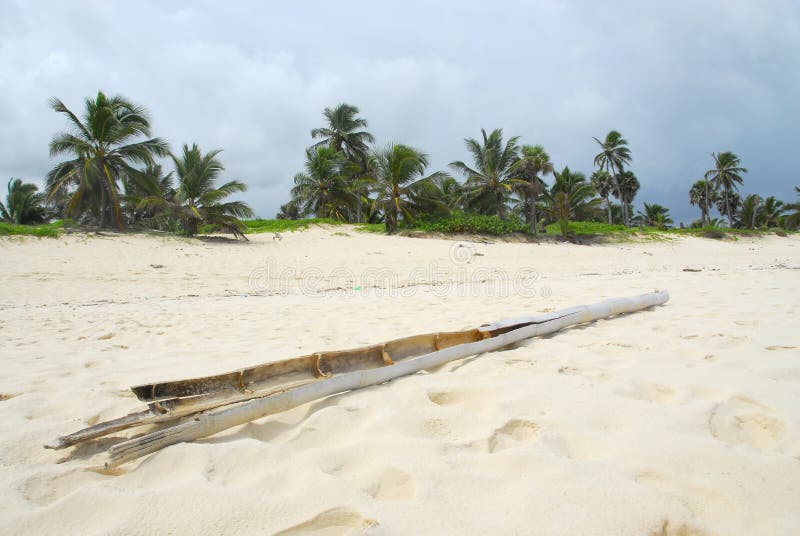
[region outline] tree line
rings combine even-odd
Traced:
[[[523,145],[517,135],[504,140],[503,129],[481,130],[481,137],[464,139],[468,159],[451,161],[448,171],[429,172],[429,156],[418,148],[394,142],[379,148],[357,106],[345,103],[323,110],[324,126],[311,130],[312,145],[306,149],[304,170],[295,175],[290,200],[280,207],[279,219],[296,219],[313,216],[349,222],[383,223],[388,233],[424,221],[434,221],[464,215],[498,219],[504,228],[525,226],[533,236],[555,222],[566,239],[570,220],[668,228],[673,222],[666,207],[648,202],[634,214],[633,202],[641,186],[630,166],[633,160],[628,141],[615,129],[602,138],[593,138],[598,148],[590,177],[565,165],[559,171],[542,145]],[[50,143],[50,157],[59,160],[46,176],[44,193],[36,185],[11,178],[5,204],[0,203],[0,217],[9,223],[28,224],[63,218],[102,228],[150,228],[195,235],[201,231],[223,231],[243,238],[246,228],[241,219],[254,217],[246,202],[225,200],[232,194],[246,191],[246,184],[236,180],[224,181],[219,148],[204,152],[196,143],[184,145],[174,154],[165,140],[152,136],[148,111],[120,96],[108,97],[100,91],[95,97],[85,99],[80,117],[55,97],[50,102],[51,108],[65,118],[68,129],[55,135]],[[743,197],[737,192],[747,171],[733,152],[712,153],[713,165],[689,190],[689,202],[700,209],[702,217],[691,225],[699,227],[723,226],[724,220],[710,216],[714,207],[730,226],[750,229],[779,226],[795,230],[800,222],[800,205],[754,194]],[[160,162],[166,158],[173,169],[167,172]]]
[[[311,216],[331,218],[351,222],[384,222],[387,232],[393,232],[403,225],[413,225],[415,221],[445,218],[454,212],[525,221],[534,236],[546,225],[556,222],[566,238],[570,220],[606,222],[610,224],[649,226],[665,229],[674,223],[667,208],[657,203],[644,203],[642,210],[633,213],[633,202],[640,188],[639,180],[629,167],[633,160],[628,141],[618,131],[612,130],[603,139],[593,138],[599,150],[593,161],[595,169],[589,177],[566,166],[559,171],[542,145],[520,145],[518,135],[504,141],[502,129],[481,132],[481,137],[464,139],[470,162],[458,160],[449,163],[450,173],[439,171],[428,173],[429,160],[426,152],[407,145],[391,143],[384,147],[374,147],[375,139],[356,106],[344,103],[323,111],[325,125],[310,132],[314,142],[306,151],[305,170],[295,175],[290,200],[280,208],[278,219],[296,219]],[[721,226],[723,220],[710,218],[710,210],[716,206],[731,227],[753,228],[782,226],[796,229],[798,203],[784,203],[772,197],[764,199],[754,194],[741,199],[737,191],[747,171],[733,152],[712,153],[713,166],[689,191],[689,202],[701,208],[701,218],[692,225],[698,227]]]
[[[204,224],[208,229],[231,233],[244,238],[245,227],[240,218],[253,217],[252,209],[243,201],[226,201],[227,196],[248,189],[244,183],[234,180],[220,183],[224,168],[219,159],[220,149],[204,152],[196,143],[183,145],[179,152],[172,153],[167,142],[151,135],[149,114],[145,109],[120,96],[107,97],[102,91],[96,97],[84,99],[84,108],[80,117],[57,98],[50,99],[50,107],[65,118],[68,129],[55,135],[49,145],[51,158],[61,159],[46,175],[45,192],[39,193],[36,185],[16,179],[9,180],[6,204],[0,204],[3,220],[26,225],[57,218],[70,218],[78,223],[105,228],[147,228],[182,232],[193,237]],[[159,158],[169,158],[174,169],[167,173],[159,162]]]

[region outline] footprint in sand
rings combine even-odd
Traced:
[[[407,501],[413,498],[415,493],[415,480],[411,475],[399,469],[390,467],[383,471],[377,481],[370,486],[366,490],[373,498],[383,501]]]
[[[377,525],[377,521],[363,517],[357,510],[349,507],[336,507],[320,513],[310,519],[276,533],[276,536],[285,536],[305,534],[324,534],[337,535],[346,534],[358,530],[362,531],[367,528]]]
[[[531,443],[537,438],[540,427],[535,422],[523,419],[512,419],[499,428],[485,441],[486,449],[489,453],[496,453],[505,450],[520,447]]]
[[[712,435],[719,440],[733,444],[747,444],[760,449],[767,449],[775,445],[783,435],[785,428],[785,422],[779,418],[771,408],[743,395],[738,395],[716,405],[709,418],[709,427]]]
[[[75,469],[61,474],[40,474],[26,480],[21,488],[22,495],[29,501],[41,506],[45,506],[70,494],[79,489],[96,482],[100,479],[94,471]]]
[[[435,404],[440,406],[457,404],[463,401],[465,397],[462,393],[455,391],[432,391],[427,394],[428,399]]]

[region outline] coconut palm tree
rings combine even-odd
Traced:
[[[638,211],[636,219],[639,225],[655,227],[662,230],[668,228],[673,222],[669,214],[669,209],[665,207],[655,203],[652,204],[644,203],[644,211]]]
[[[784,203],[773,196],[768,196],[763,202],[761,209],[761,224],[766,227],[778,227],[782,215],[785,210]]]
[[[552,218],[558,222],[564,240],[568,238],[569,223],[570,219],[587,212],[597,206],[601,199],[594,197],[595,191],[591,184],[587,182],[583,173],[573,172],[566,166],[560,173],[554,173],[554,182],[545,198],[549,212]]]
[[[217,148],[204,154],[197,144],[190,146],[183,144],[181,156],[171,155],[174,164],[177,181],[174,197],[165,200],[163,194],[150,196],[142,200],[137,207],[138,211],[146,209],[163,212],[176,216],[181,220],[187,236],[191,237],[196,235],[201,224],[209,225],[212,231],[217,230],[232,233],[235,237],[247,239],[244,235],[245,226],[240,219],[254,216],[248,204],[241,201],[221,201],[234,193],[246,191],[247,187],[243,182],[233,180],[217,186],[220,176],[225,168],[217,157],[223,151]]]
[[[154,197],[160,197],[167,201],[173,201],[176,193],[174,186],[174,172],[164,173],[162,165],[155,163],[148,163],[143,170],[132,173],[125,177],[123,181],[124,191],[125,212],[131,222],[141,222],[142,220],[154,218],[160,210],[154,206],[144,207],[140,211],[138,208],[144,199]],[[162,215],[167,214],[162,211]]]
[[[620,192],[619,177],[623,171],[623,167],[633,161],[627,140],[623,138],[621,133],[615,130],[611,130],[602,142],[597,138],[593,138],[601,148],[601,152],[596,155],[594,159],[594,165],[601,169],[605,169],[613,178],[617,198],[622,198],[622,193]],[[627,226],[627,211],[623,201],[622,208],[623,224]]]
[[[341,103],[332,108],[326,107],[323,113],[327,123],[325,127],[311,129],[312,139],[321,138],[313,147],[327,146],[336,151],[343,153],[348,160],[361,162],[368,152],[370,143],[374,143],[374,136],[366,130],[368,124],[366,119],[357,117],[360,111],[358,107],[345,103]]]
[[[541,145],[523,145],[521,151],[521,157],[512,165],[512,173],[515,178],[524,181],[519,190],[527,200],[529,208],[528,220],[534,237],[538,234],[538,221],[536,213],[537,197],[547,187],[540,176],[554,173],[553,165],[548,154]]]
[[[462,161],[455,161],[450,164],[451,168],[465,176],[466,180],[464,186],[466,203],[482,212],[498,215],[501,219],[505,219],[506,203],[514,185],[520,182],[512,177],[512,167],[518,157],[518,136],[511,137],[504,145],[503,140],[502,129],[495,129],[488,136],[485,130],[481,129],[482,141],[470,138],[464,139],[467,149],[472,157],[474,167],[470,167]]]
[[[739,227],[750,229],[754,229],[757,227],[760,220],[762,206],[764,201],[762,197],[756,194],[749,194],[742,200],[741,205],[736,212],[737,223]]]
[[[605,170],[599,170],[592,173],[590,177],[590,181],[598,195],[606,202],[608,217],[608,223],[613,224],[612,215],[612,208],[610,200],[610,197],[615,186],[612,176]]]
[[[731,205],[731,196],[734,191],[738,190],[738,186],[743,184],[742,174],[747,172],[747,169],[741,166],[740,158],[732,152],[727,151],[723,152],[710,154],[714,160],[714,167],[705,173],[705,179],[710,180],[714,188],[718,193],[721,189],[724,202],[724,210],[719,210],[728,217],[729,225],[733,227],[733,217],[735,210]]]
[[[51,98],[50,107],[66,117],[72,131],[57,134],[50,143],[50,156],[70,155],[72,159],[58,163],[48,174],[46,191],[49,200],[67,195],[69,200],[66,206],[66,217],[89,210],[102,228],[113,221],[119,228],[123,226],[120,202],[120,181],[136,172],[135,165],[146,165],[153,162],[154,157],[166,156],[168,152],[167,142],[159,138],[150,138],[150,123],[146,110],[120,96],[108,97],[99,91],[95,99],[85,99],[85,109],[82,120],[57,98]]]
[[[21,179],[15,178],[11,178],[8,183],[6,201],[5,205],[0,201],[0,218],[6,222],[16,224],[31,224],[44,222],[46,218],[46,212],[43,204],[45,196],[38,192],[38,187],[32,183],[24,183]]]
[[[710,219],[710,210],[716,201],[716,194],[710,182],[702,179],[695,182],[690,189],[689,194],[689,201],[692,206],[698,206],[701,211],[701,220],[704,227],[709,225]]]
[[[454,178],[448,174],[444,173],[440,173],[434,177],[432,182],[438,190],[438,196],[440,200],[450,211],[455,210],[459,210],[462,208],[461,203],[463,199],[463,189],[461,184]]]
[[[342,153],[328,146],[310,147],[306,152],[305,172],[296,174],[294,178],[295,185],[292,190],[292,195],[300,207],[302,214],[313,214],[317,217],[328,217],[340,220],[346,220],[347,212],[353,201],[353,193],[349,190],[342,171],[346,161]]]
[[[400,217],[409,220],[414,218],[414,209],[421,203],[436,203],[432,180],[440,174],[425,176],[424,172],[429,162],[426,154],[414,148],[400,144],[391,144],[385,148],[374,152],[371,167],[375,172],[371,182],[371,190],[375,195],[372,211],[380,210],[384,215],[385,228],[388,233],[395,232]]]

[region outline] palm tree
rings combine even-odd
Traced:
[[[153,162],[154,157],[167,156],[168,144],[160,138],[150,138],[150,125],[148,115],[145,109],[128,101],[120,96],[107,97],[99,91],[95,99],[86,98],[84,115],[82,121],[57,98],[51,98],[50,105],[56,112],[65,114],[72,131],[57,134],[50,143],[50,156],[69,155],[74,158],[57,164],[47,175],[47,195],[49,200],[65,195],[70,198],[66,206],[66,215],[70,216],[82,210],[89,210],[102,228],[112,221],[119,227],[123,225],[119,195],[119,182],[135,172],[134,164],[146,165]]]
[[[622,193],[620,192],[619,177],[623,171],[623,166],[629,164],[632,160],[631,153],[627,142],[618,131],[613,130],[608,133],[602,142],[597,138],[592,138],[601,146],[601,152],[596,155],[594,159],[594,165],[601,169],[604,169],[612,176],[616,192],[616,197],[622,199]],[[623,201],[622,208],[623,224],[627,226],[627,214],[625,205]]]
[[[439,173],[432,181],[438,190],[438,197],[443,204],[451,211],[461,209],[461,202],[463,199],[463,189],[461,184],[454,178],[448,174],[444,173]]]
[[[4,222],[19,224],[25,224],[40,223],[45,221],[45,209],[43,205],[44,195],[38,192],[38,187],[32,183],[25,183],[20,179],[11,178],[8,183],[6,201],[5,205],[0,201],[0,216]]]
[[[280,210],[276,216],[276,219],[283,220],[295,220],[300,219],[301,215],[300,208],[296,200],[293,199],[288,202],[280,206]]]
[[[538,221],[536,213],[537,196],[543,192],[546,186],[539,174],[544,175],[554,173],[553,165],[548,154],[541,145],[524,145],[521,150],[521,157],[512,165],[512,172],[516,178],[526,182],[520,189],[527,198],[527,203],[530,211],[528,219],[534,236],[538,235]]]
[[[768,196],[764,201],[762,205],[761,216],[761,224],[767,227],[776,227],[779,225],[780,219],[785,209],[784,203],[773,196]]]
[[[518,156],[518,136],[511,137],[504,146],[502,136],[502,129],[495,129],[487,136],[486,131],[481,128],[482,138],[482,143],[477,140],[470,138],[465,139],[465,144],[472,157],[474,164],[474,168],[469,167],[462,161],[455,161],[450,164],[451,168],[466,176],[465,187],[466,203],[491,214],[497,214],[501,219],[505,219],[506,205],[508,197],[518,180],[512,178],[512,167]]]
[[[422,201],[435,202],[431,194],[431,189],[432,181],[439,173],[424,177],[425,168],[429,165],[427,154],[408,146],[400,144],[392,144],[373,154],[373,168],[375,172],[372,178],[372,190],[375,195],[372,211],[381,210],[384,215],[385,226],[388,233],[394,232],[397,228],[399,218],[402,214],[404,219],[413,219],[415,207]]]
[[[244,235],[245,227],[240,218],[253,217],[253,212],[247,204],[241,201],[222,202],[223,199],[234,193],[246,191],[247,187],[244,183],[234,180],[216,186],[224,167],[217,157],[223,150],[215,149],[204,154],[197,144],[190,146],[184,144],[180,156],[171,156],[178,182],[173,199],[165,199],[163,195],[146,197],[139,205],[137,209],[160,209],[180,218],[187,236],[191,237],[197,234],[201,223],[211,226],[211,230],[216,230],[233,233],[234,237],[247,239]]]
[[[762,206],[764,200],[758,194],[750,194],[745,197],[736,213],[739,226],[748,229],[756,229],[759,220],[759,216]]]
[[[167,201],[173,201],[176,193],[174,186],[174,171],[164,174],[162,166],[156,163],[148,163],[144,170],[133,173],[126,177],[123,181],[125,195],[123,197],[131,221],[136,222],[157,216],[158,209],[152,206],[138,210],[139,206],[145,198],[160,197]]]
[[[554,173],[554,182],[546,196],[546,201],[551,217],[556,220],[559,224],[563,240],[568,238],[569,220],[593,208],[601,201],[594,197],[595,191],[591,184],[586,181],[585,175],[579,172],[573,172],[566,166],[560,173]]]
[[[716,197],[714,189],[709,181],[701,179],[695,182],[690,189],[689,194],[690,205],[699,207],[701,211],[701,220],[704,227],[709,225],[710,219],[710,209],[716,201]]]
[[[612,215],[612,208],[610,198],[613,188],[615,187],[613,179],[607,170],[600,170],[592,173],[590,180],[597,193],[606,203],[608,215],[608,223],[613,224]]]
[[[295,185],[292,190],[293,198],[301,208],[301,214],[313,214],[317,217],[328,217],[340,220],[346,220],[346,212],[352,201],[353,194],[348,188],[342,173],[342,169],[345,161],[342,153],[326,146],[315,147],[309,148],[306,152],[305,172],[296,174],[294,178]]]
[[[710,154],[714,160],[714,167],[705,173],[705,179],[710,180],[715,190],[718,191],[722,190],[725,209],[720,211],[724,213],[728,218],[730,227],[733,227],[733,216],[735,211],[731,206],[730,198],[732,192],[738,189],[738,185],[743,184],[742,174],[747,172],[746,168],[741,167],[741,163],[739,157],[730,151]]]
[[[619,174],[617,179],[620,196],[620,200],[623,207],[623,216],[627,218],[627,209],[632,203],[637,193],[640,188],[640,184],[637,178],[633,172],[629,170],[625,170]]]
[[[374,136],[366,130],[358,130],[368,128],[367,120],[356,116],[360,112],[358,107],[345,103],[341,103],[333,108],[324,108],[323,115],[327,121],[327,126],[310,130],[313,139],[322,138],[313,147],[327,146],[344,154],[346,158],[352,161],[362,161],[369,149],[368,144],[374,142]]]
[[[637,216],[638,224],[646,226],[655,227],[662,230],[666,229],[673,221],[669,214],[669,209],[665,207],[655,203],[652,204],[644,203],[644,211],[638,211]]]
[[[784,210],[789,211],[794,211],[786,215],[785,221],[788,228],[797,228],[800,223],[800,202],[796,202],[794,203],[789,203],[784,205]],[[796,194],[800,196],[800,187],[795,186],[795,190]]]
[[[742,197],[735,191],[730,193],[727,199],[723,196],[717,198],[717,203],[716,207],[719,213],[729,220],[729,226],[735,226],[735,219],[732,223],[726,212],[729,209],[731,213],[734,217],[742,205]]]

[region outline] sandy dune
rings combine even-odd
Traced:
[[[261,234],[248,243],[207,242],[147,236],[69,236],[57,240],[7,239],[0,240],[0,476],[4,484],[0,504],[0,534],[341,534],[409,534],[800,535],[800,314],[797,289],[800,273],[800,239],[772,237],[725,242],[692,238],[598,246],[464,242],[369,235],[344,227],[285,234],[283,241]],[[56,436],[141,408],[128,387],[138,383],[207,374],[324,349],[351,347],[413,333],[469,327],[490,321],[657,289],[669,289],[672,299],[663,307],[570,330],[511,349],[461,360],[437,370],[300,407],[191,444],[176,445],[108,474],[101,471],[104,450],[124,434],[61,452],[41,447]]]

